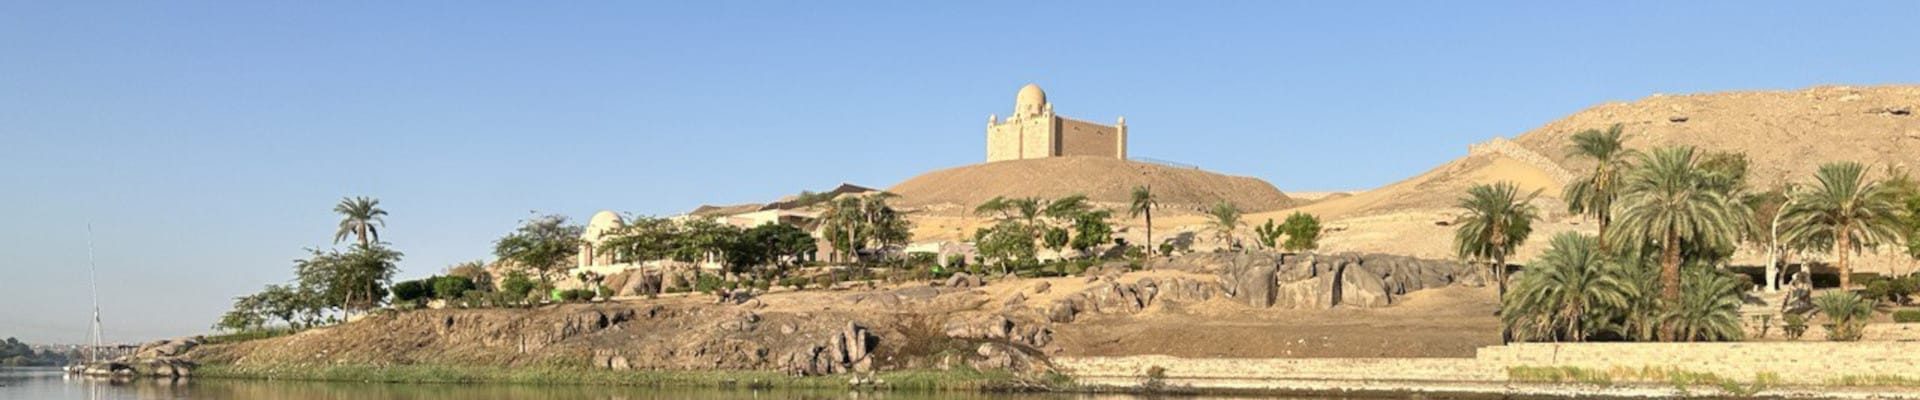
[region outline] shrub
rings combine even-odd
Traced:
[[[694,291],[702,293],[710,293],[717,289],[721,289],[724,283],[725,283],[721,277],[709,274],[701,274],[696,280],[694,287]]]
[[[1873,311],[1872,301],[1852,293],[1835,291],[1826,293],[1814,300],[1815,305],[1829,318],[1828,329],[1828,339],[1835,341],[1850,341],[1859,340],[1866,324]]]
[[[425,282],[418,280],[404,281],[393,284],[391,291],[395,304],[417,304],[430,294]]]
[[[596,291],[598,299],[607,300],[611,300],[615,295],[614,291],[610,288],[603,286],[599,286]]]
[[[501,292],[511,295],[511,298],[519,299],[524,298],[535,288],[536,284],[523,273],[516,271],[510,273],[506,279],[501,282]]]
[[[1911,323],[1920,322],[1920,309],[1902,309],[1894,312],[1892,315],[1894,321],[1900,323]]]
[[[464,295],[466,291],[473,290],[477,288],[475,284],[470,278],[458,276],[442,276],[431,279],[434,298],[446,300],[452,300],[457,299]]]
[[[807,285],[809,280],[803,277],[784,277],[779,279],[779,285],[789,287],[795,290],[804,290]]]
[[[1783,335],[1790,340],[1796,340],[1802,336],[1808,328],[1805,316],[1797,313],[1788,313],[1783,316],[1783,327],[1782,325]]]

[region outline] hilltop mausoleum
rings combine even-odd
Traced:
[[[997,161],[1069,156],[1091,156],[1127,159],[1127,130],[1124,117],[1120,117],[1115,125],[1105,125],[1062,117],[1055,114],[1052,104],[1047,101],[1045,93],[1036,84],[1029,84],[1019,89],[1013,114],[1003,121],[996,115],[990,116],[987,131],[987,162]]]

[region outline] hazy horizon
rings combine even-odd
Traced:
[[[1039,83],[1062,115],[1098,122],[1127,117],[1132,155],[1192,164],[1217,172],[1260,177],[1284,191],[1363,190],[1407,178],[1465,154],[1467,145],[1529,130],[1592,105],[1670,93],[1912,83],[1920,54],[1899,49],[1898,38],[1920,36],[1899,3],[1832,5],[1785,3],[1312,3],[1163,4],[1159,3],[753,3],[605,4],[591,8],[512,8],[491,4],[80,4],[0,3],[0,180],[9,190],[0,202],[14,214],[0,230],[0,335],[38,343],[83,341],[88,323],[86,225],[93,225],[108,340],[133,341],[205,332],[236,296],[291,279],[291,260],[331,244],[337,217],[330,208],[344,196],[374,196],[392,213],[380,237],[405,254],[400,279],[427,276],[455,262],[490,258],[491,242],[534,210],[583,218],[600,209],[664,216],[707,205],[762,201],[846,182],[884,188],[928,170],[981,162],[987,115],[1007,116],[1020,85]]]

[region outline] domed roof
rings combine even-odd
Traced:
[[[622,226],[624,223],[621,217],[617,213],[607,210],[603,210],[594,214],[590,219],[584,231],[583,238],[590,242],[597,242],[607,233]]]
[[[1047,102],[1045,92],[1036,84],[1029,83],[1021,88],[1018,93],[1016,99],[1016,110],[1039,110],[1041,106]]]

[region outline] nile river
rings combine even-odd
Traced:
[[[856,393],[833,391],[769,391],[710,389],[661,389],[626,387],[496,385],[480,384],[388,384],[341,382],[310,382],[204,379],[170,383],[148,379],[117,383],[94,379],[65,376],[60,370],[49,368],[0,368],[0,399],[44,400],[92,399],[132,400],[175,399],[369,400],[483,400],[502,399],[561,400],[618,400],[689,399],[693,400],[752,399],[782,400],[795,399],[971,400],[976,399],[1056,400],[1101,399],[1130,400],[1144,397],[1124,395],[1026,394],[930,393],[903,392]]]

